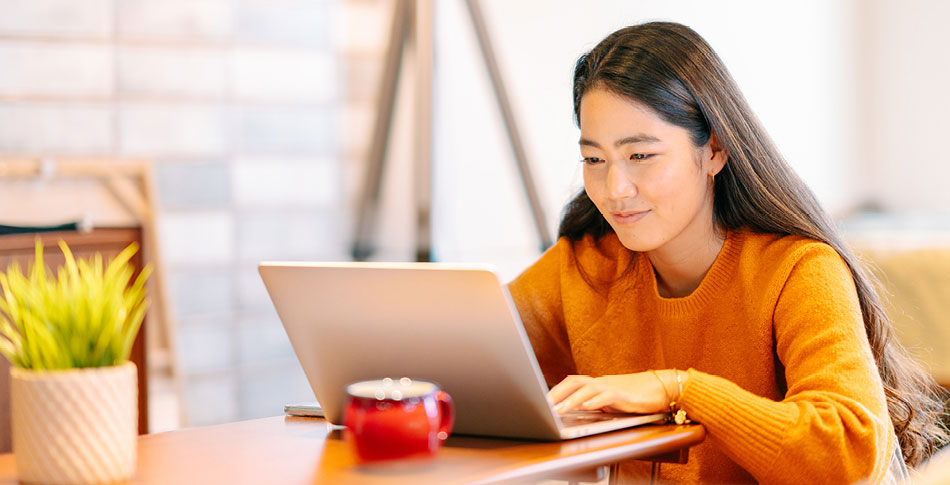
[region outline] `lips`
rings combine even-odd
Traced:
[[[650,213],[649,209],[642,211],[616,212],[610,213],[615,222],[622,225],[635,223]]]

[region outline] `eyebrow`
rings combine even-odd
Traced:
[[[619,148],[620,147],[627,144],[646,143],[654,143],[662,141],[655,136],[643,134],[638,134],[619,139],[614,142],[614,146]],[[583,138],[581,138],[578,143],[582,146],[589,146],[597,148],[602,148],[597,142]]]

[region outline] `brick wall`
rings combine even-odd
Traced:
[[[184,409],[190,426],[279,414],[285,401],[313,399],[255,268],[261,259],[346,259],[340,136],[344,91],[338,24],[341,8],[335,0],[0,0],[0,156],[111,156],[144,157],[156,161],[161,238],[178,327],[179,356],[184,376]],[[0,218],[27,211],[29,207],[0,207]]]

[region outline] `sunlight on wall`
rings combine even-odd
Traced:
[[[549,227],[554,231],[563,205],[582,186],[577,144],[578,131],[572,119],[571,80],[575,59],[616,28],[649,20],[671,20],[687,24],[704,36],[725,61],[753,108],[788,159],[831,211],[844,211],[855,203],[856,186],[851,175],[855,161],[855,119],[853,33],[849,17],[853,5],[849,2],[802,1],[780,8],[752,0],[712,4],[708,2],[508,2],[493,0],[482,3],[540,191]],[[498,265],[504,275],[511,277],[537,257],[537,240],[512,156],[463,2],[439,2],[436,17],[436,100],[434,218],[436,253],[441,260],[489,261]]]

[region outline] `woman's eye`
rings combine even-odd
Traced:
[[[630,156],[631,161],[632,160],[644,160],[648,158],[650,156],[647,154],[639,153],[635,153]]]
[[[581,160],[584,164],[592,165],[601,163],[605,160],[595,157],[586,157]]]

